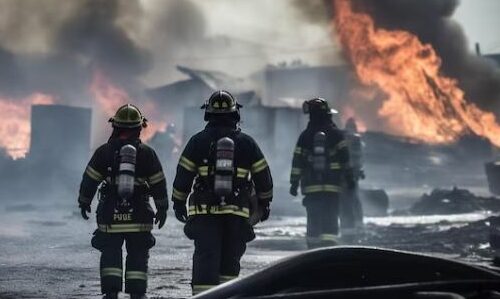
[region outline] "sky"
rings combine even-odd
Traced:
[[[463,27],[469,40],[470,48],[473,49],[476,42],[480,43],[483,54],[494,53],[500,53],[500,0],[461,0],[461,4],[453,16]]]

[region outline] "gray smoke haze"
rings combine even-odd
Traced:
[[[357,3],[371,13],[375,18],[378,25],[384,28],[407,30],[416,34],[423,42],[432,44],[442,58],[443,64],[442,70],[445,75],[458,79],[460,85],[465,92],[467,99],[476,103],[484,109],[498,111],[500,100],[500,74],[489,62],[469,51],[466,37],[462,28],[457,22],[450,18],[460,3],[458,0],[379,0],[375,1],[361,0]]]
[[[212,69],[244,76],[269,64],[300,59],[317,64],[340,61],[333,43],[329,37],[329,28],[325,25],[329,13],[323,13],[323,23],[309,19],[303,10],[321,11],[324,1],[311,1],[310,8],[295,6],[293,0],[270,3],[264,0],[246,1],[233,1],[221,0],[213,1],[163,0],[134,1],[122,0],[75,0],[69,1],[47,0],[0,0],[0,94],[4,96],[22,97],[36,91],[52,94],[67,102],[85,103],[88,99],[88,88],[94,69],[99,69],[134,96],[140,97],[144,88],[163,84],[184,77],[175,69],[178,64],[197,68]]]

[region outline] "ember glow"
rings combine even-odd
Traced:
[[[0,117],[2,120],[0,123],[0,146],[8,155],[14,159],[17,159],[25,157],[29,149],[31,132],[31,105],[47,105],[55,103],[53,97],[40,93],[35,93],[28,97],[23,99],[4,98],[0,97]]]
[[[428,143],[447,143],[455,141],[465,134],[474,133],[488,139],[496,146],[500,146],[500,128],[493,114],[482,110],[475,105],[467,102],[456,80],[440,75],[441,60],[431,45],[424,44],[414,35],[405,31],[396,30],[392,31],[376,28],[373,20],[370,15],[353,11],[350,0],[334,0],[335,16],[334,22],[340,42],[353,65],[359,80],[365,85],[377,87],[387,96],[378,112],[379,116],[386,121],[391,133],[411,137]]]
[[[129,94],[122,88],[116,85],[106,76],[100,71],[98,70],[94,72],[90,88],[90,91],[93,97],[94,103],[94,107],[100,110],[108,117],[112,117],[119,107],[128,103],[136,104],[148,120],[148,126],[142,131],[141,136],[144,141],[146,141],[153,137],[156,132],[166,130],[167,122],[163,120],[157,120],[163,118],[157,115],[156,107],[152,103],[138,104],[130,98]],[[154,119],[149,116],[155,116]]]

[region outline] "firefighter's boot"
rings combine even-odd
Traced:
[[[132,293],[134,294],[130,294],[130,299],[147,299],[147,296],[144,294],[140,294],[134,293],[136,294]]]
[[[118,299],[118,293],[106,293],[103,297],[103,299]]]

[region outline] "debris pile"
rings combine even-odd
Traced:
[[[425,194],[410,208],[410,212],[415,215],[434,215],[439,214],[443,215],[454,214],[471,213],[477,211],[500,211],[500,199],[493,197],[480,197],[475,195],[468,190],[455,187],[451,190],[443,189],[435,189],[429,194]]]

